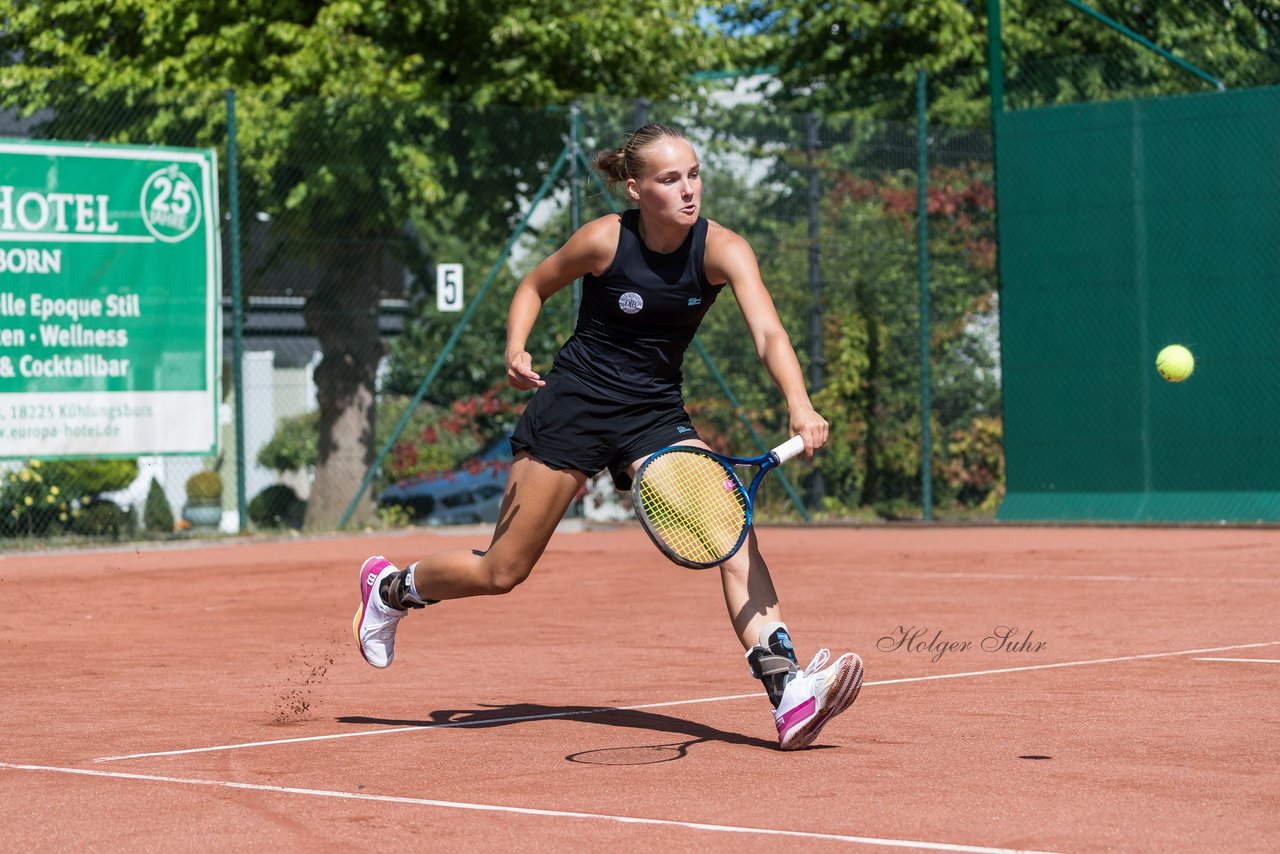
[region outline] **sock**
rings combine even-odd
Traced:
[[[421,598],[412,588],[412,570],[416,567],[416,563],[409,568],[392,573],[382,584],[380,590],[383,602],[389,607],[396,610],[404,610],[410,608],[421,608],[430,604],[434,604],[439,600],[429,600]]]
[[[411,599],[424,604],[434,604],[439,600],[430,600],[419,594],[415,584],[417,561],[406,568],[405,572],[406,576],[406,589]]]

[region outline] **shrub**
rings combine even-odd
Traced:
[[[186,491],[189,502],[206,504],[220,502],[222,495],[222,483],[221,478],[217,472],[212,470],[203,470],[191,476],[186,483]]]
[[[150,533],[169,533],[173,531],[175,522],[172,510],[163,489],[153,476],[145,502],[143,518],[145,530]]]
[[[312,411],[282,419],[272,437],[258,452],[257,461],[261,466],[283,473],[306,468],[315,464],[318,455],[319,411]]]
[[[136,459],[86,459],[82,460],[52,460],[44,463],[44,476],[47,481],[58,484],[66,494],[76,497],[94,497],[102,493],[126,489],[138,476],[138,467]]]
[[[277,528],[282,527],[301,528],[305,514],[306,503],[299,498],[293,488],[285,484],[275,484],[264,489],[249,502],[247,509],[250,520],[259,528]]]
[[[1003,447],[1003,424],[1001,418],[978,415],[968,424],[953,431],[946,446],[949,457],[941,472],[947,486],[953,493],[957,502],[969,506],[977,506],[984,510],[995,510],[1004,494],[1005,482]]]
[[[291,471],[304,470],[316,464],[318,456],[319,411],[311,411],[281,420],[274,435],[260,450],[257,456],[258,464],[283,474]],[[408,399],[395,397],[385,397],[378,402],[375,444],[380,451],[406,410]],[[443,411],[426,403],[415,408],[402,436],[415,436],[443,418]],[[460,454],[439,449],[435,451],[437,468],[449,468],[456,459],[460,459],[474,452],[476,448],[469,448]]]
[[[414,408],[400,437],[384,461],[379,477],[397,481],[420,474],[451,470],[503,436],[514,426],[526,403],[521,396],[507,387],[505,381],[481,394],[455,401],[448,409],[422,402]],[[318,455],[319,414],[312,411],[283,419],[269,442],[262,447],[257,456],[258,465],[283,473],[315,466]],[[410,399],[387,395],[378,402],[375,444],[380,452],[404,415]]]
[[[23,468],[8,473],[0,483],[0,535],[12,537],[43,535],[57,524],[67,522],[72,512],[64,491],[47,477],[40,461],[31,459]]]
[[[132,510],[127,511],[109,500],[96,500],[81,508],[70,524],[73,533],[91,537],[110,537],[117,540],[132,535],[136,528],[136,516]]]

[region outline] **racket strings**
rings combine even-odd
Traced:
[[[731,552],[738,542],[747,521],[747,502],[738,482],[722,464],[711,458],[697,453],[675,452],[662,455],[650,462],[640,483],[640,502],[651,531],[677,556],[696,563],[707,563],[717,560]]]

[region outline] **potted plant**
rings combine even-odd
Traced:
[[[222,511],[221,503],[222,491],[222,483],[219,474],[213,470],[203,470],[191,476],[186,482],[187,502],[183,510],[183,518],[196,527],[217,527],[221,521]]]

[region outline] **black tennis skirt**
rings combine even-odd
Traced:
[[[608,468],[618,490],[626,491],[631,488],[631,477],[626,470],[630,464],[668,446],[699,437],[680,398],[662,399],[649,402],[622,402],[608,397],[570,373],[552,370],[546,378],[546,385],[537,390],[516,427],[511,441],[514,452],[524,450],[551,468],[576,470],[590,477]]]

